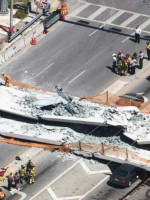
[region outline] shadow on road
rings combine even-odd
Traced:
[[[132,39],[136,37],[133,35],[131,35],[127,33],[122,32],[122,29],[118,28],[110,27],[112,28],[107,28],[103,26],[102,27],[98,27],[90,24],[90,22],[84,20],[80,20],[76,22],[75,21],[67,20],[63,20],[63,22],[64,22],[76,25],[83,26],[85,27],[94,29],[104,31],[108,33],[112,33],[122,35],[129,37],[130,37],[130,40],[136,42],[134,41],[136,40]],[[150,38],[150,36],[144,35],[146,36],[144,36],[139,39],[145,40],[149,40]]]

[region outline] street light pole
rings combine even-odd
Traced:
[[[11,0],[10,13],[10,33],[12,36],[13,30],[13,0]]]

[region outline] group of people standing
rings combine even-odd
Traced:
[[[25,165],[21,165],[21,167],[18,172],[17,171],[14,175],[11,173],[9,174],[7,178],[8,180],[8,190],[10,191],[12,187],[15,187],[17,190],[18,188],[19,183],[23,184],[25,181],[29,184],[33,184],[35,181],[35,167],[32,161],[30,159],[25,167]]]
[[[132,56],[129,54],[124,55],[120,49],[118,52],[118,54],[114,54],[112,55],[113,59],[113,68],[114,72],[115,72],[120,75],[125,75],[125,77],[128,73],[134,76],[136,67],[137,67],[142,70],[143,66],[144,53],[141,51],[140,50],[138,55],[135,51]]]

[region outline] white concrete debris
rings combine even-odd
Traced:
[[[36,90],[32,90],[22,89],[15,87],[10,87],[0,86],[0,110],[9,112],[13,113],[17,113],[25,116],[38,117],[46,116],[47,119],[53,116],[57,118],[65,118],[72,120],[79,120],[84,119],[88,121],[87,123],[99,123],[103,126],[120,126],[124,130],[124,134],[139,143],[142,142],[142,144],[146,143],[150,143],[150,116],[147,114],[141,114],[136,107],[121,107],[116,108],[108,106],[102,105],[85,100],[79,100],[79,99],[70,97],[64,94],[63,91],[57,88],[57,93],[44,92]],[[88,136],[81,133],[77,133],[74,131],[66,127],[59,127],[46,126],[39,124],[29,124],[1,118],[0,121],[1,125],[0,128],[0,132],[10,132],[23,134],[27,134],[32,137],[46,138],[50,138],[56,140],[74,142],[81,140],[81,141],[101,143],[103,142],[117,146],[128,145],[120,141],[120,136],[113,136],[105,138],[103,137]]]

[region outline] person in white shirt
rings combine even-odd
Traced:
[[[142,69],[143,68],[143,64],[144,54],[140,49],[139,56],[139,68]]]
[[[135,29],[135,42],[140,43],[140,41],[141,29],[140,30],[139,25],[137,25]]]
[[[130,74],[133,75],[135,74],[135,69],[137,66],[137,62],[135,58],[133,56],[130,63]]]

